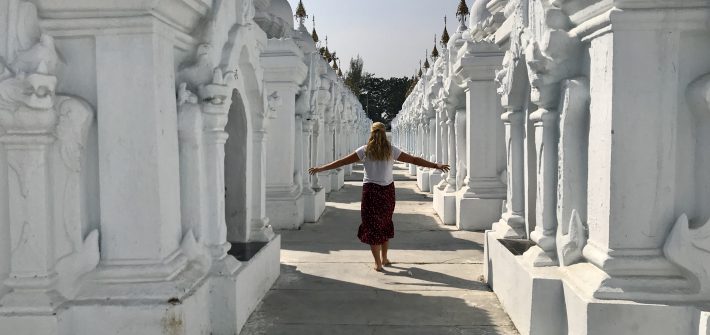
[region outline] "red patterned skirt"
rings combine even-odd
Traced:
[[[394,237],[394,228],[392,218],[395,207],[395,187],[394,182],[387,186],[382,186],[372,183],[364,183],[361,204],[361,214],[362,222],[358,231],[358,237],[363,243],[371,245],[380,245]]]

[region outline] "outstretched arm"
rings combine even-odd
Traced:
[[[322,172],[339,168],[343,166],[355,163],[361,160],[359,158],[356,152],[349,155],[339,160],[330,163],[320,167],[313,167],[309,169],[309,174],[313,175],[314,174]]]
[[[397,160],[401,162],[412,164],[419,166],[428,168],[432,168],[440,170],[447,172],[450,170],[450,166],[446,164],[439,164],[428,161],[419,157],[415,157],[408,154],[404,152],[402,152]]]

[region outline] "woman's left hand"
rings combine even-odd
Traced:
[[[308,172],[309,172],[310,175],[314,175],[318,173],[322,172],[322,169],[318,167],[314,167],[310,168]]]

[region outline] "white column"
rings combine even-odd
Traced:
[[[311,195],[315,193],[313,189],[311,177],[308,171],[313,161],[313,142],[312,138],[313,126],[313,121],[304,117],[302,119],[302,136],[301,138],[303,150],[302,171],[302,177],[303,193]]]
[[[457,162],[456,147],[456,132],[455,123],[456,111],[450,107],[446,109],[447,115],[447,120],[446,122],[448,138],[447,146],[446,150],[448,151],[448,163],[450,166],[450,172],[448,173],[446,181],[447,183],[445,190],[446,193],[451,193],[456,191]]]
[[[203,107],[204,136],[206,183],[206,188],[208,211],[208,221],[203,227],[201,234],[201,240],[207,246],[213,261],[214,271],[226,264],[222,264],[231,246],[227,241],[227,230],[225,204],[225,146],[228,136],[225,127],[228,121],[228,116],[231,100],[228,100],[219,104],[206,103]],[[183,204],[184,207],[190,204]]]
[[[523,112],[519,110],[509,110],[500,117],[505,125],[506,139],[507,167],[507,197],[505,211],[498,222],[494,225],[494,229],[505,238],[525,238],[527,235],[525,224],[525,184],[524,175],[525,171],[524,144],[524,133],[525,117]]]
[[[304,157],[305,153],[304,148],[304,142],[303,138],[304,136],[303,117],[299,114],[295,114],[295,121],[294,125],[295,129],[294,136],[294,165],[293,169],[294,173],[293,180],[294,178],[294,184],[297,185],[299,192],[302,192],[304,188],[303,178],[304,172]]]
[[[98,278],[107,281],[141,280],[148,281],[168,280],[181,271],[187,262],[179,248],[182,235],[181,231],[177,123],[175,91],[174,83],[174,70],[173,57],[162,57],[174,49],[173,42],[152,32],[147,34],[102,35],[96,36],[96,56],[98,109],[101,115],[98,120],[99,169],[101,221],[101,261]],[[125,167],[130,161],[130,168]]]
[[[316,119],[312,121],[312,126],[311,145],[311,162],[310,166],[317,166],[319,163],[319,156],[320,140],[319,142],[320,134],[320,120]],[[311,188],[317,191],[323,188],[320,183],[318,174],[314,174],[314,175],[310,177],[311,183]]]
[[[466,178],[467,170],[467,159],[468,155],[467,150],[467,118],[466,109],[458,109],[456,112],[455,124],[456,148],[456,185],[456,190],[460,190],[464,186],[464,182]]]
[[[457,224],[461,229],[472,230],[485,230],[490,229],[493,223],[501,217],[502,206],[506,193],[506,188],[499,174],[504,167],[501,160],[504,150],[503,139],[504,141],[503,126],[500,119],[501,109],[493,76],[493,68],[486,72],[492,75],[484,80],[469,80],[466,91],[467,110],[466,125],[466,142],[464,146],[466,165],[466,175],[463,188],[458,198],[457,215]]]
[[[5,134],[0,140],[6,152],[7,161],[10,168],[8,172],[9,217],[10,235],[14,245],[11,256],[11,271],[5,284],[13,291],[1,299],[2,307],[15,310],[24,309],[37,312],[53,312],[55,307],[65,299],[54,290],[58,279],[53,238],[55,227],[50,196],[51,192],[51,175],[49,163],[50,148],[56,139],[51,133],[52,124],[56,119],[52,111],[39,112],[54,120],[41,131],[34,134],[30,131],[24,134]],[[19,112],[27,115],[29,110]]]
[[[448,157],[449,153],[449,144],[448,126],[446,122],[447,118],[444,112],[440,112],[439,115],[439,128],[438,126],[440,136],[438,137],[439,143],[437,147],[438,154],[438,160],[443,163],[450,164]],[[448,184],[448,175],[452,172],[448,171],[450,172],[443,173],[441,181],[438,187],[440,190],[444,190]]]
[[[535,144],[537,159],[537,177],[538,175],[536,206],[536,226],[530,237],[543,252],[537,253],[534,260],[534,266],[548,266],[557,265],[556,237],[557,229],[557,198],[558,156],[559,118],[557,112],[540,108],[530,116],[530,120],[534,122],[535,128]]]

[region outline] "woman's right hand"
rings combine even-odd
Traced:
[[[436,169],[440,170],[444,172],[449,172],[450,170],[450,166],[447,164],[436,164]]]
[[[308,172],[309,172],[310,175],[314,175],[318,173],[322,172],[321,168],[317,167],[314,167],[310,168]]]

